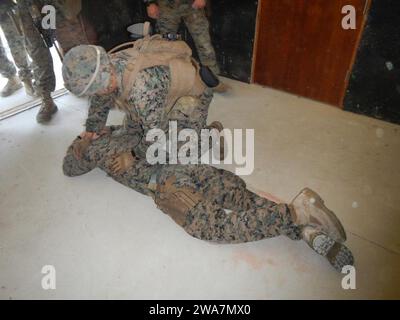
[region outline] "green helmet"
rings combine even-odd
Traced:
[[[111,61],[106,51],[102,47],[90,45],[80,45],[73,48],[65,55],[63,63],[62,72],[65,86],[69,91],[78,96],[90,96],[95,94],[101,90],[107,89],[110,83],[111,77]]]

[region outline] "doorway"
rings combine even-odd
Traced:
[[[361,36],[370,0],[260,0],[259,5],[258,21],[253,80],[256,83],[320,101],[342,108],[347,85]],[[347,5],[355,7],[356,17],[356,29],[345,30],[342,26],[342,21],[345,16],[342,12],[342,8]]]

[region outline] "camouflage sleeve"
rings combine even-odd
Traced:
[[[90,105],[88,113],[88,117],[86,121],[86,131],[90,132],[94,132],[98,133],[105,127],[110,109],[112,108],[113,102],[113,98],[110,96],[106,96],[94,95],[90,100]]]
[[[145,138],[150,130],[156,128],[161,128],[161,121],[163,114],[166,100],[168,96],[170,84],[170,72],[168,67],[160,66],[148,68],[138,73],[130,101],[136,109],[139,116],[142,120],[143,136]],[[145,158],[147,149],[152,143],[143,138],[141,142],[135,149],[136,154],[141,158]]]
[[[79,176],[89,172],[96,167],[96,162],[88,156],[86,155],[80,160],[76,159],[73,153],[73,146],[79,139],[75,139],[74,141],[68,149],[63,161],[63,171],[65,176],[72,177]]]
[[[109,132],[103,135],[99,138],[91,142],[91,143],[82,155],[82,159],[76,159],[73,152],[74,144],[80,142],[79,138],[75,139],[69,148],[63,162],[63,171],[66,176],[72,177],[82,175],[92,170],[97,167],[99,167],[108,173],[112,173],[104,166],[108,159],[112,162],[113,155],[133,148],[134,145],[137,144],[141,136],[138,132],[135,136],[133,134],[115,137],[113,137],[115,132],[122,128],[119,126],[108,126]]]

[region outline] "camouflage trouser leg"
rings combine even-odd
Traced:
[[[173,184],[177,187],[188,187],[202,194],[203,200],[199,203],[186,214],[181,225],[187,233],[196,238],[203,240],[221,243],[240,243],[256,241],[281,235],[285,235],[294,240],[301,240],[301,226],[295,225],[290,211],[287,205],[274,203],[249,191],[241,178],[227,171],[204,165],[196,166],[178,166],[165,166],[158,181],[162,185],[170,176],[175,176],[177,181]],[[160,198],[160,193],[155,195]]]
[[[219,75],[220,71],[217,63],[215,50],[212,44],[210,35],[209,26],[209,22],[205,14],[204,9],[198,10],[190,8],[183,18],[184,21],[195,43],[200,60],[203,65],[208,66],[212,70],[215,75]]]
[[[23,4],[18,1],[18,8],[21,21],[21,25],[24,35],[27,50],[32,60],[32,69],[35,82],[34,85],[36,91],[41,95],[47,95],[54,91],[56,82],[53,67],[53,60],[49,49],[45,46],[44,42],[34,24],[28,8]]]
[[[178,31],[181,20],[181,16],[179,10],[176,8],[164,3],[165,2],[161,2],[159,3],[160,11],[160,15],[158,20],[157,21],[157,25],[158,33],[163,34],[173,33],[177,33]]]
[[[172,110],[168,121],[177,121],[177,131],[180,132],[185,129],[192,129],[197,133],[198,143],[198,158],[205,152],[210,149],[211,146],[208,139],[201,140],[203,129],[207,128],[207,123],[209,107],[213,97],[213,90],[209,88],[206,88],[202,95],[198,98],[189,97],[189,101],[186,97],[180,98],[184,101],[179,100]],[[188,143],[186,142],[178,141],[177,147],[179,151],[184,144]],[[188,108],[191,112],[186,112]]]
[[[13,22],[6,12],[2,12],[0,17],[1,21],[0,23],[12,55],[16,65],[19,70],[19,78],[23,81],[27,80],[31,80],[32,76],[28,60],[28,58],[23,36],[19,34]],[[1,65],[4,64],[0,61]]]
[[[79,16],[73,19],[68,19],[57,16],[57,22],[56,37],[62,49],[64,54],[65,54],[71,49],[76,46],[89,44],[86,34]]]
[[[193,112],[187,115],[183,112],[180,112],[180,117],[175,118],[170,120],[178,120],[178,129],[190,128],[196,130],[200,137],[200,131],[207,126],[207,122],[209,110],[209,107],[213,98],[213,90],[209,88],[206,88],[202,95],[199,97],[198,102],[194,108]]]
[[[8,79],[9,79],[16,75],[16,69],[14,65],[8,58],[2,42],[0,37],[0,72],[2,76]]]
[[[220,72],[216,59],[216,55],[211,41],[209,29],[209,23],[205,13],[204,9],[199,10],[193,9],[190,5],[186,4],[175,6],[169,5],[163,1],[159,3],[160,9],[160,16],[157,23],[158,29],[160,34],[175,33],[179,30],[179,25],[182,18],[187,27],[195,43],[200,60],[202,64],[208,66],[217,76]]]

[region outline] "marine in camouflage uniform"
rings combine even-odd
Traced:
[[[64,159],[63,168],[64,174],[71,177],[82,175],[98,167],[118,182],[143,194],[153,197],[156,204],[190,235],[201,240],[222,243],[241,243],[257,241],[281,235],[285,235],[294,240],[304,240],[316,251],[322,255],[326,256],[330,263],[340,272],[343,266],[353,264],[353,258],[350,251],[342,244],[334,240],[325,233],[307,226],[307,222],[298,218],[300,210],[296,210],[294,206],[276,203],[261,197],[247,190],[245,182],[233,173],[206,165],[172,165],[152,166],[148,165],[145,159],[136,159],[134,163],[128,170],[118,173],[113,169],[115,157],[120,154],[130,153],[141,138],[141,132],[122,135],[113,133],[118,132],[117,127],[112,127],[110,131],[91,143],[80,161],[76,159],[73,152],[74,144],[78,142],[79,138],[70,146]],[[183,200],[179,197],[183,194]]]
[[[42,99],[42,104],[36,118],[39,123],[44,123],[49,121],[54,113],[57,112],[57,108],[50,94],[55,90],[56,81],[53,66],[53,60],[49,49],[45,44],[40,33],[36,27],[32,17],[34,9],[39,12],[41,8],[37,7],[34,0],[17,0],[18,16],[19,14],[21,28],[24,35],[27,50],[32,60],[32,67],[34,79],[34,87],[36,92]]]
[[[132,168],[122,174],[115,174],[112,168],[113,159],[118,155],[133,150],[141,138],[141,132],[126,134],[112,134],[120,131],[114,126],[111,134],[106,134],[93,141],[83,156],[81,160],[77,160],[73,153],[73,143],[69,148],[63,164],[64,174],[68,176],[76,176],[84,174],[98,167],[117,181],[143,194],[151,196],[156,199],[162,196],[162,191],[154,191],[149,188],[149,183],[153,174],[157,173],[157,184],[164,185],[172,176],[177,180],[173,183],[178,188],[189,187],[204,195],[204,199],[188,213],[181,225],[188,233],[199,239],[224,243],[236,243],[260,240],[284,234],[295,240],[301,239],[301,231],[299,227],[293,224],[290,211],[288,206],[274,203],[247,190],[244,181],[233,173],[206,165],[158,165],[154,166],[147,164],[146,159],[138,160]],[[228,215],[223,209],[232,210]]]
[[[194,41],[202,64],[209,67],[216,76],[220,73],[216,58],[216,54],[210,38],[209,23],[204,9],[194,9],[192,6],[194,0],[143,0],[147,5],[154,4],[158,4],[160,14],[157,23],[158,30],[160,34],[177,33],[182,19],[183,20],[191,35]]]
[[[85,94],[90,95],[90,104],[86,126],[86,131],[92,133],[100,133],[105,127],[110,109],[119,108],[126,114],[124,122],[126,130],[135,130],[139,125],[143,131],[142,133],[145,137],[150,129],[165,129],[165,133],[169,128],[162,128],[161,124],[171,83],[171,74],[168,66],[157,66],[146,68],[138,73],[134,85],[129,94],[128,103],[121,103],[124,73],[130,58],[126,52],[122,51],[108,56],[102,47],[95,47],[101,52],[99,76],[95,80]],[[70,51],[65,57],[63,67],[63,75],[66,88],[78,96],[95,72],[96,51],[93,46],[78,46]],[[190,114],[181,113],[180,119],[169,119],[178,121],[178,130],[189,128],[196,130],[200,134],[201,129],[206,128],[206,124],[209,106],[213,97],[213,90],[206,87],[200,97],[193,100],[194,105]],[[112,75],[116,76],[117,88],[113,92],[105,94],[97,94],[98,91],[108,87]],[[151,143],[142,139],[135,151],[140,157],[144,158],[148,147]]]
[[[4,0],[0,2],[0,25],[6,39],[15,63],[19,70],[18,74],[19,80],[16,76],[17,71],[14,65],[7,57],[3,44],[0,38],[0,74],[9,80],[1,94],[4,97],[10,95],[20,88],[22,88],[21,81],[24,83],[27,94],[34,95],[34,92],[32,86],[32,75],[29,64],[23,36],[19,32],[10,15],[13,14],[13,9],[15,9],[15,4],[10,0]]]

